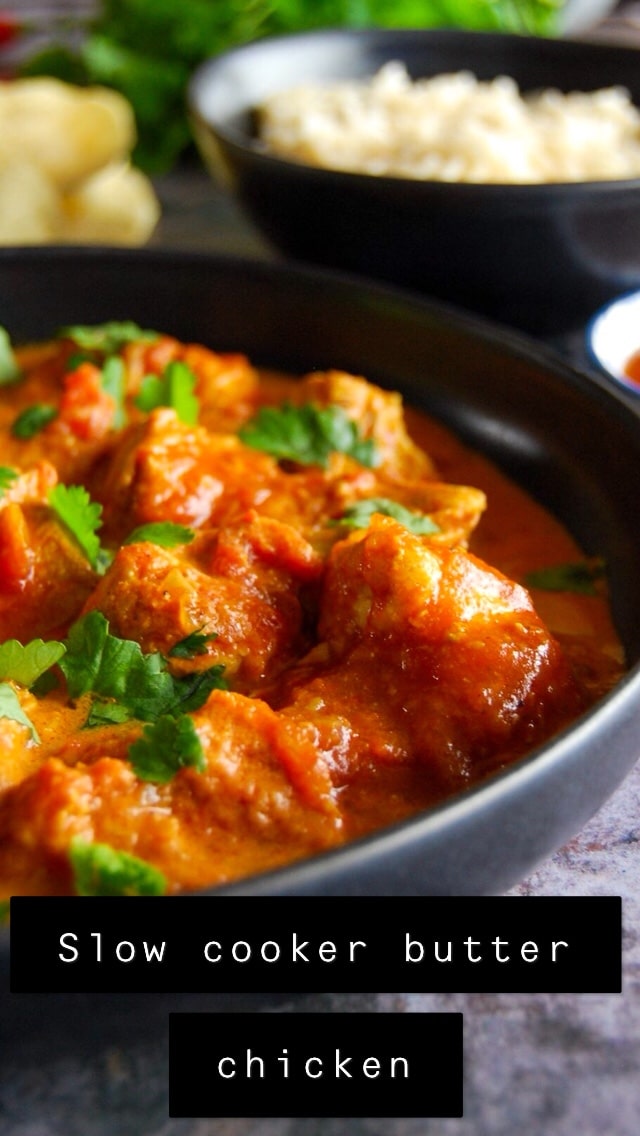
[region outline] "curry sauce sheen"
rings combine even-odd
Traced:
[[[338,370],[291,378],[257,370],[242,354],[222,354],[163,335],[110,325],[111,337],[71,328],[50,343],[14,352],[20,375],[0,388],[3,488],[0,503],[0,644],[62,641],[66,653],[32,682],[11,671],[13,654],[0,645],[0,895],[142,892],[145,866],[167,892],[208,887],[292,862],[361,836],[459,793],[516,760],[569,724],[616,682],[625,667],[603,583],[596,571],[582,590],[545,584],[546,570],[584,564],[583,554],[559,522],[484,458],[426,416],[403,408],[400,396]],[[78,848],[92,871],[78,874]],[[48,408],[34,430],[33,406]],[[104,879],[104,851],[116,874]]]

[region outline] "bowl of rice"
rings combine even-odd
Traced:
[[[637,50],[595,43],[447,30],[350,30],[324,31],[260,40],[205,62],[193,76],[188,92],[195,137],[213,176],[233,192],[252,221],[284,255],[374,277],[424,292],[540,336],[553,337],[575,332],[608,298],[640,284],[640,64]]]

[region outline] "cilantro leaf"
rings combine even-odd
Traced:
[[[207,654],[207,644],[217,638],[217,633],[205,634],[201,629],[191,633],[182,639],[175,643],[168,653],[169,657],[185,659],[191,659],[197,656]]]
[[[530,572],[525,577],[525,586],[550,591],[572,592],[576,594],[589,595],[597,595],[596,582],[604,576],[606,568],[605,561],[599,557],[589,561],[561,564]]]
[[[39,745],[40,739],[33,724],[23,710],[15,691],[8,683],[0,683],[0,719],[4,718],[16,721],[27,728],[30,731],[32,740]]]
[[[74,876],[74,885],[78,895],[87,896],[161,895],[166,892],[166,879],[162,872],[147,862],[128,853],[114,849],[108,844],[90,842],[76,836],[69,845],[69,858]]]
[[[126,423],[125,404],[126,373],[123,360],[117,356],[111,356],[105,361],[101,374],[101,383],[105,392],[112,397],[115,403],[113,422],[113,427],[120,430]]]
[[[102,505],[92,501],[86,489],[82,486],[69,486],[62,484],[57,484],[50,490],[48,498],[50,504],[59,519],[71,533],[88,559],[92,567],[97,570],[103,567],[100,542],[97,531],[101,526]]]
[[[418,511],[409,509],[393,500],[382,497],[372,497],[355,502],[345,510],[343,514],[333,523],[345,525],[355,528],[366,528],[374,514],[380,514],[391,517],[396,520],[415,535],[431,535],[440,531],[439,527],[429,516]]]
[[[147,541],[166,548],[173,548],[190,542],[194,539],[195,533],[190,527],[170,522],[151,522],[134,529],[124,541],[125,545]]]
[[[71,627],[66,643],[67,651],[60,664],[66,679],[70,697],[75,699],[89,691],[102,698],[115,700],[127,708],[131,717],[153,718],[155,704],[163,705],[171,699],[173,692],[172,678],[166,670],[165,662],[159,653],[144,655],[138,643],[111,635],[107,619],[100,611],[90,611]]]
[[[4,327],[0,326],[0,385],[11,384],[21,377],[21,372],[12,349],[10,338],[8,333]]]
[[[95,698],[92,702],[85,724],[85,728],[96,728],[109,725],[118,725],[130,720],[132,716],[128,708],[121,703]]]
[[[321,409],[312,403],[295,406],[286,401],[281,407],[262,407],[254,418],[239,430],[239,436],[245,444],[268,453],[280,460],[289,460],[301,464],[327,466],[331,452],[345,453],[366,466],[373,467],[380,463],[373,440],[360,438],[356,425],[339,406],[331,405]]]
[[[58,333],[59,338],[71,339],[81,349],[86,351],[101,352],[110,355],[118,353],[127,344],[133,342],[152,342],[160,337],[156,331],[143,330],[134,321],[108,321],[99,325],[75,325],[62,328]]]
[[[204,704],[213,689],[226,689],[227,685],[223,677],[225,667],[221,663],[202,670],[197,670],[178,678],[173,678],[174,688],[174,699],[168,704],[166,712],[172,715],[194,711]]]
[[[10,467],[0,466],[0,499],[4,494],[5,492],[18,477],[18,472]]]
[[[162,406],[170,407],[175,410],[177,415],[185,424],[193,425],[198,421],[199,401],[193,392],[197,381],[195,374],[184,362],[172,361],[165,368],[161,376],[150,374],[142,379],[139,392],[134,400],[135,404],[141,411],[148,412]]]
[[[22,440],[30,439],[42,430],[59,415],[56,407],[46,404],[33,404],[18,414],[11,426],[11,432],[13,436]]]
[[[134,771],[141,780],[162,784],[168,782],[182,768],[193,767],[199,772],[203,772],[206,767],[206,761],[203,749],[192,719],[186,714],[178,717],[164,716],[145,727],[142,737],[132,744],[129,749],[129,757]]]
[[[71,354],[67,360],[66,367],[68,372],[72,372],[79,368],[83,363],[87,362],[95,364],[95,359],[89,352],[78,351]]]
[[[71,699],[90,692],[98,699],[111,700],[125,710],[119,710],[94,702],[87,725],[95,725],[135,718],[150,722],[163,715],[175,716],[198,708],[203,705],[213,689],[224,689],[223,666],[218,665],[177,678],[168,673],[166,660],[158,653],[143,654],[138,642],[119,638],[110,634],[108,621],[100,611],[90,611],[73,625],[66,641],[66,654],[60,661]]]
[[[35,639],[23,646],[16,638],[0,643],[0,680],[11,680],[25,687],[29,688],[65,654],[65,646],[57,641],[45,642],[41,639]]]
[[[0,925],[7,924],[9,923],[10,911],[10,899],[0,900]]]

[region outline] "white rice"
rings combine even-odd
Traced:
[[[623,88],[613,87],[592,92],[564,94],[552,88],[524,98],[513,79],[504,76],[483,83],[469,72],[445,74],[412,82],[401,62],[390,62],[369,82],[344,81],[326,85],[303,85],[272,95],[260,109],[260,138],[270,153],[320,167],[370,174],[452,182],[497,183],[535,183],[622,179],[640,176],[640,113]]]

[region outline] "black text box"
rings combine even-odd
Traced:
[[[171,1117],[460,1117],[463,1110],[463,1043],[461,1014],[339,1013],[326,1014],[180,1013],[170,1015],[169,1108]]]

